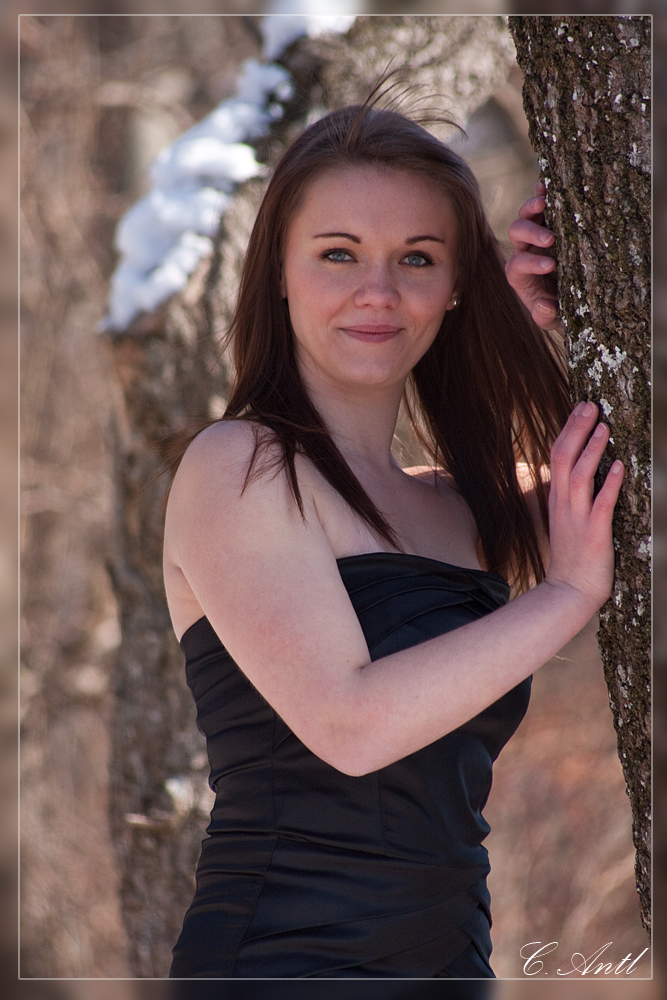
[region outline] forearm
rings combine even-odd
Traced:
[[[574,589],[543,583],[490,615],[448,633],[363,666],[350,674],[350,699],[345,710],[346,721],[339,733],[339,746],[334,749],[335,765],[348,773],[361,774],[381,768],[425,746],[471,719],[543,665],[590,620],[597,607]]]

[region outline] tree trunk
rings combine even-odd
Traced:
[[[21,668],[21,976],[26,977],[125,976],[128,972],[107,815],[106,772],[109,754],[110,678],[117,639],[116,608],[100,553],[104,551],[111,498],[111,467],[106,426],[110,407],[109,376],[93,333],[106,297],[103,254],[99,252],[99,207],[91,173],[99,111],[95,99],[100,73],[85,18],[21,18],[22,79],[21,350],[22,537]]]
[[[547,190],[547,222],[555,232],[561,306],[569,354],[572,401],[587,398],[597,403],[613,434],[600,476],[617,457],[625,462],[626,474],[614,521],[616,573],[613,595],[600,611],[599,643],[618,742],[618,750],[632,807],[637,887],[643,924],[650,930],[650,586],[649,563],[650,529],[650,275],[651,271],[650,112],[651,22],[650,17],[510,17],[519,63],[524,73],[524,104]]]
[[[117,772],[118,754],[110,768],[112,691],[119,635],[116,604],[105,565],[115,511],[110,422],[114,401],[118,437],[126,432],[113,378],[96,327],[105,311],[109,274],[114,266],[113,227],[129,204],[137,143],[132,126],[138,106],[163,122],[167,111],[180,119],[175,134],[220,101],[221,66],[232,74],[244,56],[255,54],[238,17],[21,17],[22,453],[22,512],[21,809],[21,976],[26,977],[125,977],[131,975],[109,824],[108,771]],[[156,708],[165,727],[171,723],[166,684],[138,720],[139,741],[128,727],[125,773],[145,757],[140,739],[156,739],[151,712]],[[114,485],[119,494],[144,485],[145,466],[131,471],[137,434],[128,442],[126,479]],[[158,598],[145,606],[157,621],[164,600],[159,583],[160,540],[149,551]],[[182,708],[196,740],[188,692],[170,696]],[[151,903],[172,911],[176,884],[163,900],[153,888]],[[159,877],[172,883],[186,863],[174,864],[174,879],[161,854]],[[174,78],[193,80],[189,93],[174,96]],[[173,751],[165,759],[166,778],[176,774]],[[140,814],[146,797],[141,785],[139,800],[126,808]],[[150,385],[139,402],[151,410]],[[180,895],[187,901],[190,882]],[[167,617],[162,632],[171,634]]]
[[[212,261],[203,262],[185,292],[152,315],[140,317],[126,331],[106,336],[109,356],[117,377],[115,470],[117,522],[111,570],[121,615],[122,644],[117,669],[112,769],[112,819],[120,866],[123,912],[131,943],[131,962],[135,976],[166,975],[170,953],[193,890],[193,875],[210,803],[206,787],[207,766],[203,743],[194,726],[194,708],[184,680],[183,658],[171,629],[161,578],[161,546],[165,481],[155,478],[162,462],[164,437],[182,429],[190,418],[221,416],[227,392],[227,368],[219,348],[219,337],[231,318],[243,256],[265,182],[257,179],[242,185],[226,215]],[[408,69],[409,80],[456,107],[463,123],[506,80],[514,60],[514,48],[501,18],[359,17],[348,36],[297,40],[282,58],[296,81],[297,94],[271,136],[257,143],[258,157],[273,163],[312,111],[361,100],[392,60]]]

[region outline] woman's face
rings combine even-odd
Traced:
[[[288,228],[282,276],[282,294],[287,300],[296,342],[298,363],[307,383],[351,388],[400,386],[434,340],[446,311],[452,308],[457,284],[456,246],[457,226],[450,200],[432,184],[411,172],[370,167],[339,168],[318,176],[307,189],[306,196]]]

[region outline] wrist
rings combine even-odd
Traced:
[[[601,598],[562,580],[550,578],[547,572],[547,578],[538,586],[546,588],[544,593],[549,595],[549,599],[554,601],[571,615],[573,623],[580,622],[577,632],[597,613],[606,598]]]

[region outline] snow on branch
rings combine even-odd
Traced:
[[[240,183],[263,174],[266,168],[255,159],[255,152],[247,143],[268,133],[272,123],[283,115],[283,105],[294,93],[288,70],[274,62],[289,45],[304,34],[313,37],[328,32],[347,33],[356,15],[313,16],[307,12],[314,4],[301,2],[302,15],[288,16],[277,13],[263,19],[261,28],[264,41],[262,62],[250,58],[243,63],[235,96],[222,102],[218,107],[159,154],[150,168],[151,189],[147,195],[128,210],[117,227],[115,245],[121,257],[111,279],[108,314],[100,326],[105,330],[124,330],[140,312],[152,312],[169,297],[183,289],[200,260],[212,251],[212,240],[232,195]],[[294,0],[277,0],[272,9],[295,9]],[[329,0],[329,9],[346,9],[345,0]]]

